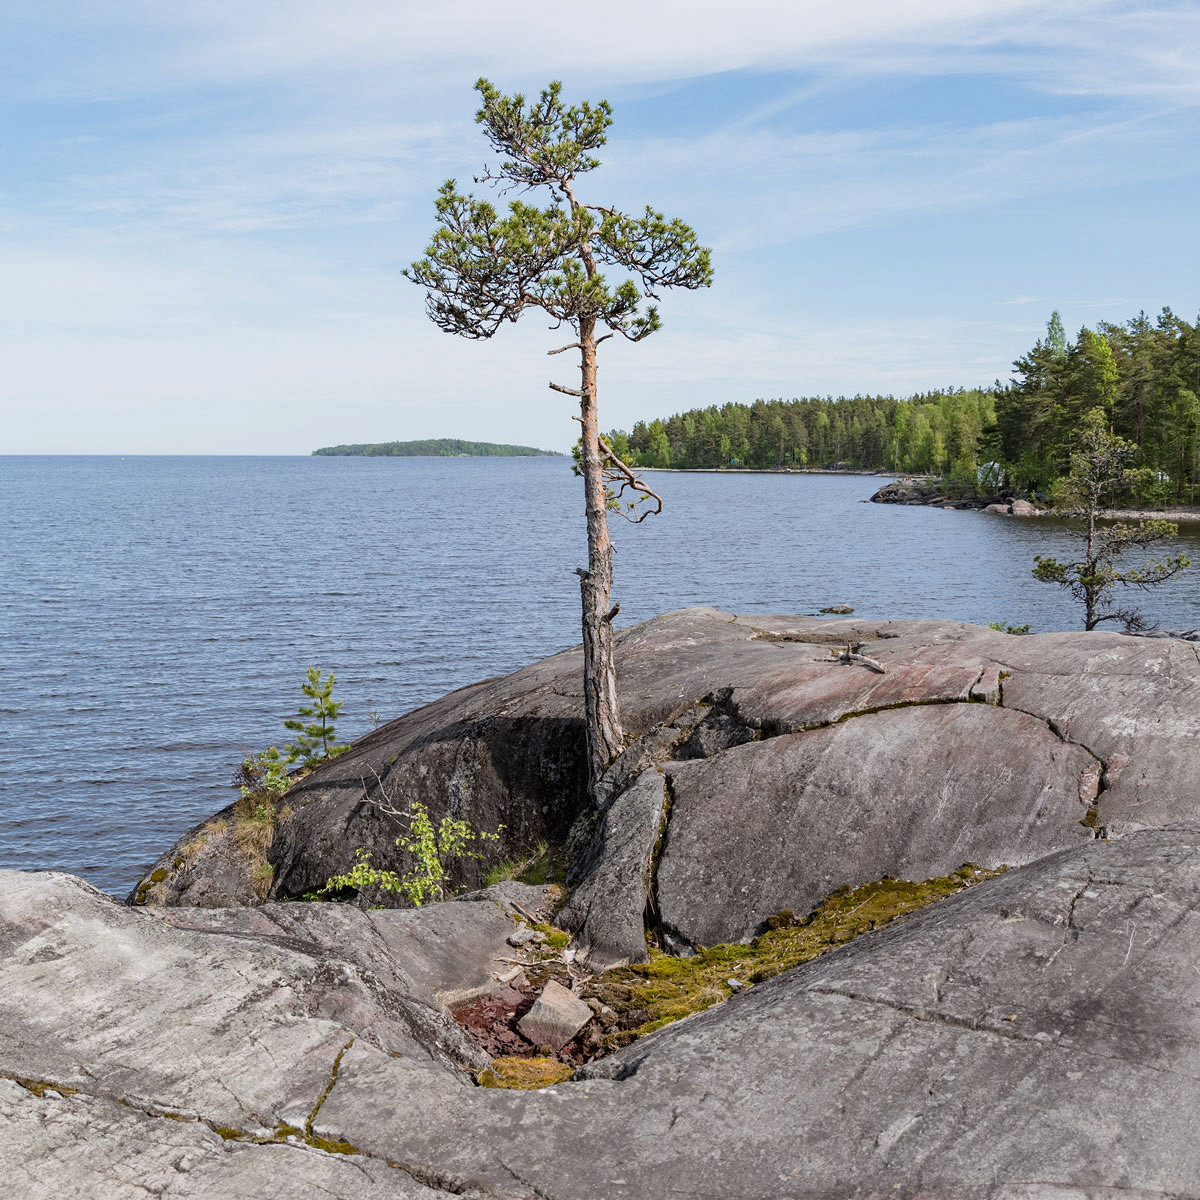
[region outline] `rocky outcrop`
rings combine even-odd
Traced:
[[[69,877],[0,872],[0,1020],[0,1151],[8,1193],[30,1200],[73,1195],[109,1200],[247,1197],[286,1191],[343,1198],[472,1196],[511,1200],[637,1200],[643,1197],[1029,1197],[1191,1196],[1200,1193],[1200,1151],[1192,1132],[1200,1094],[1200,1010],[1191,1002],[1200,965],[1200,824],[1193,821],[1081,844],[995,878],[660,1031],[540,1092],[476,1088],[462,1044],[415,961],[432,962],[445,938],[476,938],[475,978],[490,971],[514,895],[443,904],[410,913],[367,913],[332,905],[276,905],[218,912],[122,907]]]
[[[1004,515],[1031,516],[1047,515],[1027,499],[1016,497],[1010,490],[988,495],[978,495],[970,493],[942,478],[925,476],[909,476],[899,478],[881,488],[869,498],[871,502],[878,503],[980,510]]]
[[[646,958],[646,932],[673,949],[753,937],[770,915],[786,907],[802,913],[840,886],[857,886],[888,874],[913,879],[947,875],[968,860],[987,867],[1020,865],[1096,837],[1188,818],[1200,765],[1200,659],[1191,643],[1096,632],[1012,636],[962,623],[939,621],[878,622],[760,615],[736,617],[707,608],[673,613],[621,632],[617,654],[625,718],[633,742],[602,783],[598,813],[584,805],[576,651],[556,656],[508,677],[469,688],[387,725],[302,782],[287,798],[295,809],[267,852],[276,869],[270,895],[284,898],[316,887],[366,846],[380,865],[398,866],[394,822],[368,801],[375,792],[425,800],[436,816],[452,812],[483,828],[507,827],[497,858],[547,836],[571,861],[572,898],[560,918],[592,966]],[[204,854],[173,873],[178,847],[159,861],[165,880],[134,896],[180,904],[221,902],[220,873],[206,877]],[[479,864],[469,863],[457,882],[477,884]]]
[[[238,1197],[287,1190],[346,1198],[480,1196],[511,1200],[623,1200],[637,1197],[1088,1196],[1200,1194],[1200,1158],[1190,1131],[1200,1094],[1200,1015],[1191,999],[1200,965],[1200,653],[1190,641],[1102,633],[1013,636],[954,622],[739,616],[693,608],[622,632],[617,662],[631,744],[602,780],[595,810],[584,804],[575,652],[465,690],[389,724],[301,782],[267,852],[275,871],[267,903],[220,906],[259,890],[238,863],[239,829],[227,813],[166,854],[124,907],[72,877],[0,872],[0,1151],[10,1192],[28,1198]],[[597,1052],[596,1024],[617,1015],[575,993],[585,971],[648,958],[647,938],[669,953],[754,937],[769,920],[792,922],[833,892],[890,876],[916,880],[944,876],[968,861],[1010,871],[760,984],[730,981],[733,998],[563,1075]],[[574,938],[546,925],[554,889],[509,883],[416,911],[282,902],[373,846],[385,865],[395,829],[373,797],[516,829],[502,853],[545,835],[570,859],[571,896],[554,920]],[[542,1047],[558,1057],[488,1065],[492,1054],[532,1054]],[[530,1092],[475,1086],[509,1079]]]

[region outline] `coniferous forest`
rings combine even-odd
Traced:
[[[899,398],[889,395],[759,400],[691,410],[610,434],[615,452],[633,466],[688,468],[832,468],[942,474],[962,485],[992,488],[1002,483],[1025,492],[1048,493],[1068,468],[1073,441],[1083,415],[1098,407],[1108,416],[1112,431],[1135,444],[1143,482],[1139,499],[1147,503],[1192,503],[1200,472],[1200,330],[1165,308],[1154,322],[1143,313],[1123,324],[1102,323],[1069,341],[1056,311],[1043,337],[1015,363],[1012,381],[987,388],[954,388]]]

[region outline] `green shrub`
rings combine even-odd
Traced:
[[[473,847],[473,843],[499,839],[500,829],[493,833],[477,831],[466,821],[446,816],[435,826],[426,806],[415,800],[406,814],[409,820],[409,831],[396,839],[396,845],[416,857],[416,864],[403,874],[373,866],[370,861],[371,853],[360,847],[356,852],[356,861],[349,871],[329,878],[317,895],[322,895],[349,889],[361,890],[372,887],[403,895],[417,908],[428,901],[445,899],[450,864],[460,859],[481,857],[482,851]]]

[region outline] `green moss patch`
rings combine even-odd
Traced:
[[[572,939],[569,933],[548,923],[533,923],[530,927],[544,936],[544,940],[539,944],[556,953],[566,948]]]
[[[843,888],[833,893],[806,917],[798,920],[787,910],[767,920],[768,930],[749,944],[723,944],[701,949],[692,957],[674,957],[652,948],[650,962],[617,968],[594,978],[582,994],[599,1000],[612,1010],[603,1042],[606,1050],[616,1049],[659,1028],[728,999],[735,991],[778,975],[854,938],[1000,873],[966,865],[949,876],[915,882],[885,878],[855,889]]]
[[[570,1065],[549,1057],[501,1057],[493,1060],[491,1064],[480,1073],[478,1080],[481,1087],[527,1090],[535,1090],[565,1081],[573,1074],[574,1068]]]
[[[29,1078],[12,1076],[4,1076],[39,1098],[44,1097],[47,1092],[55,1093],[62,1097],[66,1097],[77,1094],[78,1089],[57,1083]]]

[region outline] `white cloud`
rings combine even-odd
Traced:
[[[959,216],[1062,197],[1107,196],[1114,182],[1135,179],[1143,189],[1197,172],[1189,110],[1200,60],[1195,9],[1161,6],[1141,13],[1111,0],[941,0],[921,6],[883,2],[636,5],[620,0],[580,38],[571,19],[548,20],[543,4],[250,3],[81,0],[69,7],[8,4],[11,55],[0,93],[55,99],[57,174],[38,145],[29,178],[11,172],[0,220],[0,323],[2,450],[305,450],[333,441],[455,434],[563,447],[575,439],[569,401],[546,393],[551,336],[534,317],[485,346],[448,338],[429,327],[398,267],[418,253],[432,225],[432,188],[446,174],[466,178],[484,157],[467,84],[480,71],[511,88],[561,74],[573,94],[671,92],[671,82],[741,68],[785,71],[741,112],[699,136],[633,138],[618,124],[596,183],[616,204],[653,203],[690,220],[718,252],[718,289],[669,301],[664,332],[639,347],[607,346],[602,376],[605,425],[728,399],[852,390],[904,392],[1003,376],[1054,305],[1085,320],[1125,315],[1126,306],[1087,298],[1140,293],[1142,280],[1049,278],[1038,261],[989,279],[985,227],[963,239],[961,254],[923,294],[919,254],[909,278],[882,284],[887,261],[805,261],[847,231],[917,230],[935,243],[940,215]],[[803,132],[805,105],[917,77],[954,75],[1106,100],[1028,105],[1019,120],[985,120],[951,112],[890,120],[886,105],[823,132]],[[1021,317],[1000,305],[1041,305],[1029,330],[1007,328]],[[836,305],[822,301],[821,287],[848,280]],[[971,308],[957,277],[979,273]],[[75,96],[114,103],[58,104]]]
[[[9,84],[42,94],[121,95],[204,86],[238,85],[288,76],[330,77],[368,74],[375,95],[386,78],[392,90],[416,92],[448,79],[461,88],[464,74],[495,73],[502,81],[560,76],[584,83],[658,81],[747,68],[939,73],[989,70],[988,55],[1000,55],[1008,71],[1023,59],[1049,86],[1073,89],[1159,92],[1195,90],[1197,75],[1197,13],[1185,5],[1134,8],[1111,0],[929,0],[919,5],[883,0],[805,0],[748,0],[736,6],[707,0],[666,0],[655,5],[618,0],[581,19],[549,12],[540,0],[514,0],[501,6],[473,0],[445,0],[438,4],[398,4],[391,0],[299,0],[283,5],[212,0],[164,4],[151,0],[92,0],[61,7],[10,3],[10,27],[23,45],[55,47],[59,68],[50,76],[20,58],[10,64]],[[1040,65],[1032,58],[1040,50],[1053,49],[1057,61]]]

